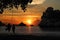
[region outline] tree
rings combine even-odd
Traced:
[[[18,9],[18,7],[20,4],[22,9],[25,13],[26,8],[29,2],[30,3],[33,1],[31,0],[0,0],[0,14],[2,14],[4,10],[4,9],[9,8],[11,8],[12,10],[13,6],[17,9]]]
[[[42,28],[48,28],[46,29],[50,28],[54,28],[52,29],[56,28],[60,28],[60,10],[55,10],[51,7],[48,7],[44,13],[43,11],[43,14],[41,18],[42,19],[39,25],[41,29]]]
[[[26,26],[26,23],[25,25],[22,21],[18,26]]]

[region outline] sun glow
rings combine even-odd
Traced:
[[[30,26],[32,24],[32,20],[28,19],[30,20],[27,20],[27,22]]]

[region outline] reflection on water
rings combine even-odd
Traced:
[[[16,32],[15,30],[16,34],[25,35],[38,35],[36,36],[43,35],[41,36],[45,35],[49,35],[52,36],[50,35],[56,36],[60,36],[60,30],[59,32],[55,31],[52,32],[48,31],[43,31],[37,26],[38,27],[34,26],[35,27],[28,26],[30,27],[22,26],[18,26],[20,27],[16,26],[16,30],[15,28]],[[9,34],[12,33],[13,34],[12,30],[9,32],[5,31],[5,28],[7,27],[0,27],[0,33],[4,33],[5,35],[5,33]]]
[[[16,26],[15,32],[19,34],[27,34],[36,33],[40,32],[40,28],[39,27],[35,27],[34,25],[34,27],[30,26],[29,27],[21,26]],[[6,30],[5,32],[5,28],[7,27],[0,27],[0,33],[8,33]],[[11,33],[12,33],[12,29],[10,32]]]
[[[28,28],[28,33],[32,33],[32,27],[30,25]]]

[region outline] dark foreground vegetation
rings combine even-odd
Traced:
[[[17,34],[13,35],[9,35],[4,34],[0,35],[0,40],[44,40],[49,39],[47,40],[51,39],[49,40],[53,39],[51,40],[57,39],[55,40],[60,39],[60,36],[48,36],[50,35],[43,36],[39,36],[27,35],[15,35]]]

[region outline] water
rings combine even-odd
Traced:
[[[32,26],[28,27],[24,26],[16,26],[15,33],[18,34],[22,35],[20,34],[25,35],[34,35],[41,36],[39,35],[47,36],[45,35],[56,36],[60,36],[60,32],[54,31],[42,31],[41,28],[40,28],[37,26],[30,27]],[[5,28],[7,27],[0,27],[0,33],[2,33],[6,34],[4,33],[9,34],[13,34],[12,30],[9,32],[5,31]]]
[[[42,30],[40,28],[35,26],[33,27],[29,26],[31,27],[20,26],[16,26],[15,33],[20,34],[30,34],[34,33],[38,33]],[[9,32],[5,31],[6,27],[0,27],[0,33],[7,33]],[[13,29],[11,29],[10,33],[13,33],[12,30]]]

